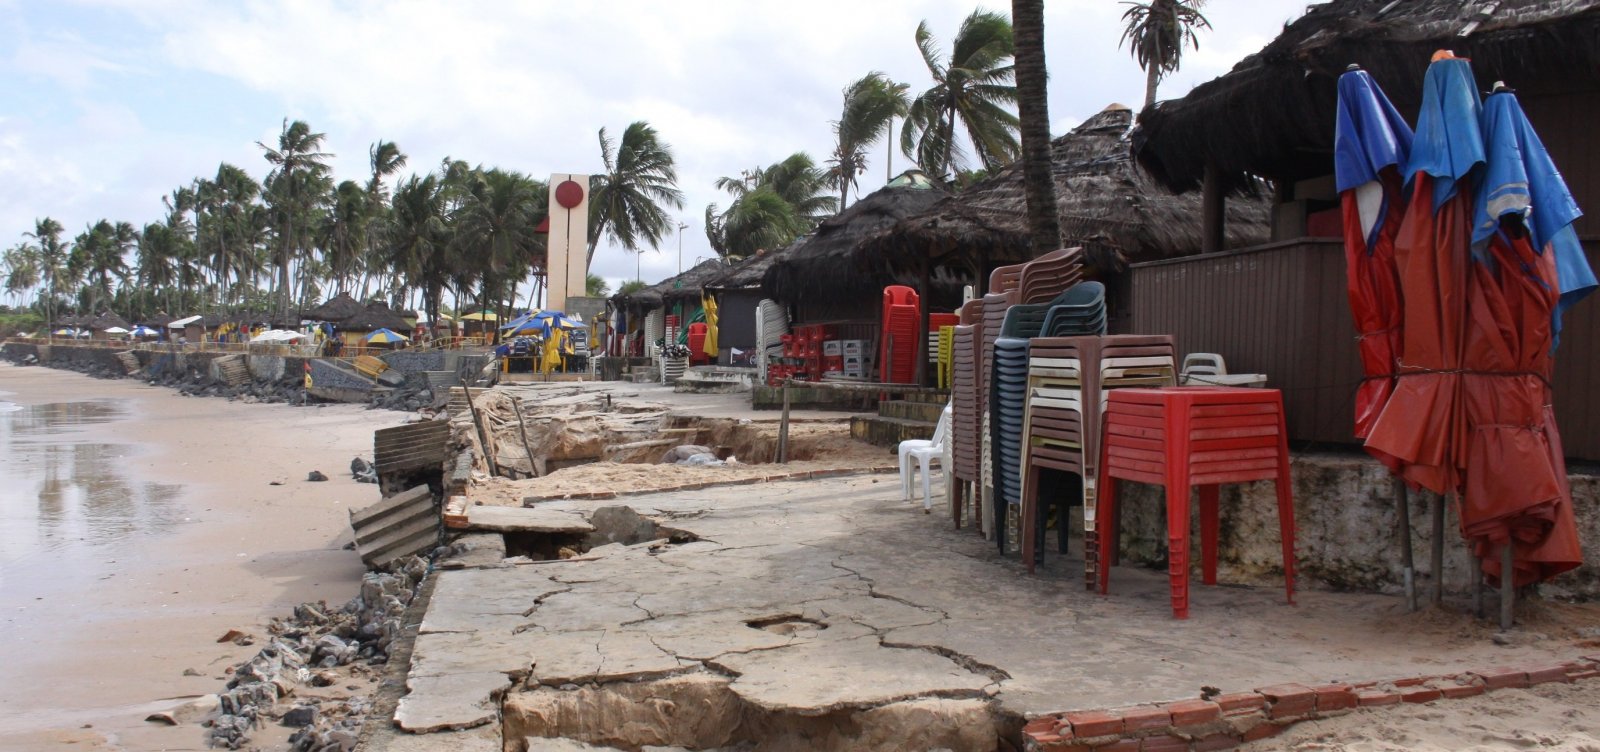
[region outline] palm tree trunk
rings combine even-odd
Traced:
[[[1031,251],[1036,258],[1062,245],[1054,190],[1047,96],[1047,70],[1045,62],[1043,0],[1013,0],[1013,28],[1015,44],[1015,59],[1026,206],[1029,220]]]
[[[1157,89],[1160,77],[1160,68],[1157,64],[1152,63],[1147,71],[1147,77],[1144,104],[1142,109],[1147,109],[1156,102]]]

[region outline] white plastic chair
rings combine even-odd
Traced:
[[[952,418],[952,408],[948,403],[942,411],[931,440],[903,440],[898,447],[898,465],[903,499],[911,499],[915,469],[920,468],[922,475],[922,488],[925,514],[931,513],[932,503],[930,485],[930,466],[936,462],[943,470],[943,456]]]
[[[1210,353],[1191,353],[1185,356],[1182,366],[1183,375],[1219,376],[1228,374],[1224,360],[1220,354]]]

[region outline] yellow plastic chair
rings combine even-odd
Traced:
[[[941,326],[938,332],[936,379],[938,389],[949,389],[952,382],[953,372],[953,362],[952,358],[954,326]]]

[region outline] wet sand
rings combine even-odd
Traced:
[[[371,456],[373,429],[401,422],[404,414],[349,406],[302,408],[187,397],[132,381],[103,381],[64,371],[0,365],[1,398],[24,408],[0,417],[11,422],[4,449],[13,464],[0,511],[0,729],[1,748],[12,749],[205,749],[197,726],[166,727],[142,720],[150,713],[220,689],[224,669],[260,648],[215,642],[229,628],[264,636],[263,624],[302,602],[322,600],[340,604],[356,594],[363,567],[348,543],[347,511],[376,501],[376,486],[354,483],[347,469],[352,456]],[[314,468],[331,478],[319,484],[304,480]]]

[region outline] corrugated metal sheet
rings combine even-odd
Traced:
[[[1294,441],[1353,444],[1353,395],[1362,375],[1345,293],[1342,242],[1335,240],[1300,239],[1222,253],[1134,265],[1132,272],[1132,332],[1175,334],[1180,352],[1213,352],[1223,354],[1231,372],[1268,374],[1268,386],[1283,390],[1290,436]],[[1593,387],[1600,375],[1594,348],[1600,347],[1600,300],[1588,300],[1568,315],[1555,376],[1555,407],[1569,457],[1600,461],[1600,404]],[[1600,242],[1585,241],[1592,264],[1600,268]]]

